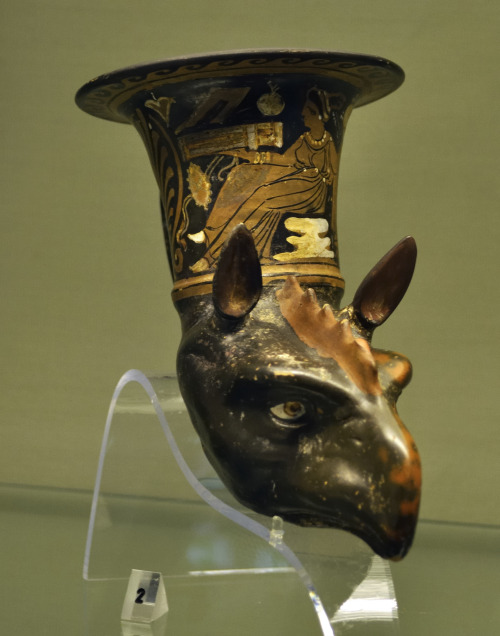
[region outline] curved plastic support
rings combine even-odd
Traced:
[[[379,626],[397,628],[398,614],[389,564],[372,554],[358,539],[338,530],[306,529],[258,515],[242,507],[225,488],[205,458],[199,441],[191,425],[174,376],[146,375],[140,371],[130,370],[122,376],[114,391],[108,413],[99,460],[84,558],[83,577],[87,580],[125,579],[132,568],[155,569],[168,578],[253,574],[282,574],[297,575],[308,593],[324,636],[339,635],[345,627],[375,622]]]

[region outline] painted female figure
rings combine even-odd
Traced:
[[[329,191],[334,181],[338,159],[337,152],[331,135],[324,127],[331,113],[328,97],[323,90],[310,89],[302,113],[303,120],[306,131],[284,152],[257,152],[244,149],[227,150],[221,153],[234,156],[247,161],[232,168],[215,202],[203,231],[195,235],[187,235],[193,240],[207,244],[207,252],[190,268],[195,272],[202,272],[212,267],[229,233],[234,226],[243,222],[252,233],[259,256],[262,261],[272,261],[271,247],[274,234],[282,217],[286,213],[307,216],[324,215]]]

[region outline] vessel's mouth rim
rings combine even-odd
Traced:
[[[127,117],[120,112],[121,101],[118,97],[133,90],[151,90],[162,81],[176,83],[189,80],[184,71],[206,77],[228,75],[227,70],[240,66],[247,61],[248,67],[242,72],[249,74],[267,66],[281,64],[284,72],[315,73],[341,77],[345,82],[358,85],[359,91],[353,105],[358,107],[380,99],[397,89],[404,82],[404,72],[398,65],[382,57],[365,54],[306,49],[247,49],[249,50],[226,51],[192,55],[147,62],[125,67],[99,76],[82,86],[74,98],[80,108],[91,115],[117,122],[129,123]]]

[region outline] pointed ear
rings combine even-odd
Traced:
[[[414,270],[417,252],[415,240],[408,236],[395,245],[373,268],[358,287],[352,304],[357,316],[368,328],[373,329],[383,323],[394,311],[402,299],[410,283]]]
[[[244,318],[253,308],[259,300],[262,288],[262,277],[261,266],[252,235],[244,224],[239,224],[231,233],[223,247],[217,264],[213,282],[213,300],[216,311],[224,318],[231,320],[238,320]]]

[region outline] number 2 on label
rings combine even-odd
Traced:
[[[137,595],[135,601],[135,603],[139,604],[143,604],[143,598],[146,592],[147,591],[143,588],[139,588],[136,593]]]

